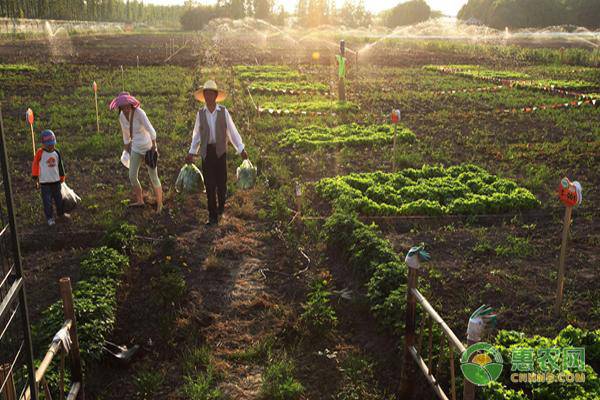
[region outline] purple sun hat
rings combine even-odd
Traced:
[[[130,105],[136,108],[140,106],[140,102],[128,92],[122,92],[111,101],[109,108],[112,110],[116,109],[117,107],[121,107],[126,105]]]

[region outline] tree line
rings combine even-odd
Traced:
[[[469,0],[461,9],[458,14],[458,19],[467,20],[473,18],[488,26],[500,29],[507,27],[512,28],[543,27],[558,25],[572,25],[581,26],[591,29],[596,29],[600,27],[600,0]]]
[[[112,22],[140,22],[153,23],[166,21],[171,22],[177,22],[186,10],[186,6],[162,6],[146,4],[141,0],[0,0],[0,17],[69,20],[78,20]]]

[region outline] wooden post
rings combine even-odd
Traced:
[[[35,151],[36,153],[35,146],[35,140],[33,124],[34,124],[34,116],[33,112],[30,107],[29,109],[28,107],[27,114],[27,120],[30,126],[32,143],[32,150],[34,158],[35,156]]]
[[[120,67],[121,68],[122,82],[122,90],[124,93],[125,89],[125,85],[124,70],[123,65],[122,64]]]
[[[394,124],[394,130],[393,145],[392,164],[392,168],[393,172],[396,172],[396,159],[397,139],[397,124]]]
[[[15,386],[13,377],[11,369],[11,364],[7,363],[0,366],[0,385],[6,381],[4,388],[2,392],[2,400],[16,400],[17,398]]]
[[[340,63],[344,63],[344,67],[343,68],[345,72],[345,42],[346,41],[342,40],[340,42],[340,55],[338,59],[338,101],[346,101],[345,82],[345,73],[344,73],[343,77],[341,73],[340,74],[341,68]]]
[[[475,385],[465,378],[464,380],[463,378],[463,396],[462,400],[474,400],[475,398]],[[478,342],[471,340],[467,339],[467,348]]]
[[[99,121],[99,111],[97,93],[97,84],[94,80],[93,85],[93,87],[95,100],[95,104],[97,121],[97,133],[100,134]]]
[[[295,182],[295,192],[296,208],[298,216],[301,216],[302,210],[302,188],[299,182]]]
[[[410,348],[415,344],[416,314],[416,299],[413,293],[413,289],[417,287],[418,277],[418,271],[414,268],[408,268],[407,297],[407,301],[405,327],[405,337],[403,353],[403,364],[401,373],[400,394],[400,398],[405,399],[410,399],[414,391],[414,378],[411,372],[413,369],[413,361],[410,352]]]
[[[554,311],[557,315],[560,311],[562,303],[564,291],[565,267],[566,254],[569,229],[571,224],[572,206],[567,206],[565,210],[564,220],[563,225],[562,240],[560,256],[559,260],[559,264],[558,285],[556,295],[556,299]]]
[[[72,342],[70,354],[71,356],[71,373],[73,381],[81,383],[81,389],[79,392],[77,399],[80,400],[85,400],[84,391],[83,376],[79,344],[77,333],[77,324],[73,301],[71,283],[69,277],[62,277],[59,282],[61,298],[63,302],[63,308],[65,319],[73,321],[70,328],[70,334]]]

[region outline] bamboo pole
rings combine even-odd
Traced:
[[[71,356],[71,374],[75,382],[79,382],[81,384],[77,399],[80,400],[85,400],[84,392],[84,388],[82,368],[80,353],[79,342],[77,334],[77,324],[74,307],[72,293],[70,278],[64,277],[59,280],[61,298],[63,303],[63,309],[66,319],[70,319],[72,322],[70,329],[70,334],[72,342],[70,354]]]
[[[11,364],[7,363],[0,366],[0,384],[5,381],[4,387],[2,393],[2,398],[5,400],[16,400],[17,396],[13,377]]]
[[[569,230],[571,223],[572,212],[573,206],[566,206],[563,224],[562,240],[560,256],[559,261],[559,266],[558,283],[556,295],[556,299],[554,308],[554,312],[557,314],[559,313],[561,308],[564,292],[565,270],[565,266],[567,247],[568,236]]]

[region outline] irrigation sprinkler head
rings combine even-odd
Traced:
[[[93,81],[93,86],[92,84],[93,90],[96,94],[97,93],[97,89],[98,89],[96,81]]]
[[[340,53],[343,57],[345,54],[345,40],[341,39],[343,40],[340,40]]]
[[[392,123],[396,124],[400,121],[401,117],[401,111],[398,109],[394,109],[391,113],[391,119]]]
[[[467,333],[467,339],[473,342],[477,342],[481,341],[485,334],[490,332],[497,325],[497,316],[492,307],[484,304],[474,311],[469,318]]]
[[[28,108],[26,112],[26,117],[28,122],[32,127],[34,123],[34,114],[31,108]]]
[[[408,252],[405,258],[405,261],[409,268],[418,269],[421,267],[420,263],[421,261],[425,262],[430,260],[431,258],[430,254],[423,248],[425,248],[424,244],[419,246],[413,246]]]

